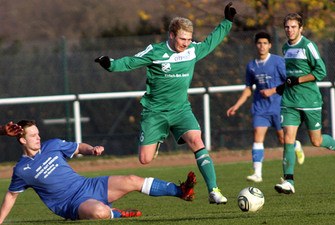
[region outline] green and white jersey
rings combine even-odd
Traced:
[[[138,53],[134,56],[125,57],[113,60],[111,58],[111,65],[108,70],[111,72],[129,71],[135,69],[146,66],[147,68],[146,74],[147,78],[146,85],[146,92],[142,98],[141,103],[144,108],[154,111],[167,111],[189,106],[188,96],[187,92],[193,77],[195,63],[210,53],[221,43],[232,27],[232,23],[227,20],[223,20],[202,43],[192,42],[186,50],[179,53],[172,50],[168,44],[168,42],[163,42],[155,44],[151,44],[144,50]]]
[[[314,108],[318,108],[322,106],[322,97],[318,87],[316,81],[322,81],[326,76],[326,68],[324,63],[320,55],[317,47],[315,43],[302,36],[300,40],[296,44],[292,45],[285,43],[282,48],[285,60],[287,77],[291,76],[298,77],[303,76],[308,74],[312,74],[316,79],[315,81],[309,82],[302,83],[298,85],[291,87],[286,86],[283,95],[281,105],[287,107],[292,107],[304,109]]]

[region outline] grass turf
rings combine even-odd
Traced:
[[[29,224],[86,224],[140,224],[157,225],[162,224],[184,225],[205,224],[209,225],[224,224],[333,224],[335,216],[335,154],[333,155],[307,158],[304,165],[296,165],[295,180],[296,193],[292,195],[278,194],[273,188],[282,175],[281,161],[277,160],[264,162],[263,171],[263,182],[258,184],[247,182],[244,178],[251,173],[251,163],[243,162],[239,163],[221,164],[216,165],[218,185],[229,202],[225,205],[210,205],[207,200],[208,196],[205,184],[195,164],[191,166],[152,168],[141,168],[125,170],[102,171],[91,173],[82,173],[86,176],[133,174],[146,177],[151,176],[177,183],[184,180],[188,171],[192,170],[196,173],[198,180],[196,188],[196,199],[192,202],[186,202],[174,197],[151,197],[138,193],[131,193],[113,204],[113,207],[124,209],[131,208],[140,209],[143,213],[142,217],[100,221],[73,221],[65,220],[51,213],[39,199],[33,190],[29,189],[20,194],[11,212],[5,221],[5,224],[18,224],[22,225]],[[265,205],[261,211],[254,213],[244,213],[237,207],[237,194],[246,186],[256,186],[265,194]],[[4,195],[10,181],[9,179],[0,179],[0,194]]]

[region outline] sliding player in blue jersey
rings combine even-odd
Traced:
[[[286,78],[285,62],[282,57],[270,53],[271,46],[271,36],[265,32],[260,32],[255,35],[254,41],[257,51],[257,57],[248,63],[246,70],[246,87],[235,104],[227,110],[227,116],[233,116],[236,112],[246,101],[251,95],[253,93],[253,102],[251,111],[253,118],[254,137],[253,138],[254,142],[252,148],[252,156],[254,172],[253,174],[247,177],[247,181],[262,182],[262,164],[264,157],[264,142],[268,127],[274,127],[280,144],[284,144],[284,133],[281,126],[280,111],[281,96],[276,93],[276,87],[284,83]],[[304,154],[302,150],[300,142],[296,140],[295,146],[298,162],[301,165],[304,161]],[[253,92],[253,86],[253,85],[257,86]]]
[[[67,142],[59,139],[52,139],[42,143],[36,123],[29,120],[23,120],[17,123],[23,128],[23,133],[18,136],[18,140],[23,147],[23,154],[13,169],[13,173],[11,182],[8,191],[5,196],[0,211],[0,225],[4,221],[14,205],[19,194],[28,188],[34,189],[37,194],[47,207],[54,213],[66,219],[76,220],[79,219],[107,219],[125,217],[133,217],[142,215],[139,210],[120,210],[115,208],[111,208],[111,203],[119,199],[125,195],[133,191],[137,191],[152,196],[173,196],[181,198],[187,201],[192,201],[194,197],[194,186],[196,182],[196,178],[193,172],[189,173],[186,181],[179,186],[173,183],[149,177],[144,178],[133,175],[121,176],[104,176],[92,178],[83,177],[74,171],[65,160],[77,154],[90,155],[101,155],[104,150],[103,146],[94,146],[84,143]]]

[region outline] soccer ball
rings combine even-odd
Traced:
[[[240,191],[240,192],[238,195],[238,205],[241,210],[245,212],[255,212],[259,210],[263,207],[265,201],[263,193],[257,188],[253,187],[247,187]]]

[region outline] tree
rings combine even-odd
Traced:
[[[242,1],[232,1],[237,10],[238,14],[235,18],[235,24],[234,29],[246,31],[249,30],[271,30],[275,27],[282,27],[282,22],[285,15],[290,12],[297,12],[302,14],[305,19],[305,30],[320,38],[325,38],[334,40],[335,27],[330,25],[335,23],[335,5],[334,1],[324,0],[244,0]],[[171,13],[179,13],[194,21],[195,26],[203,28],[209,27],[213,27],[224,15],[223,11],[224,5],[221,0],[179,0],[170,2],[168,9]]]

